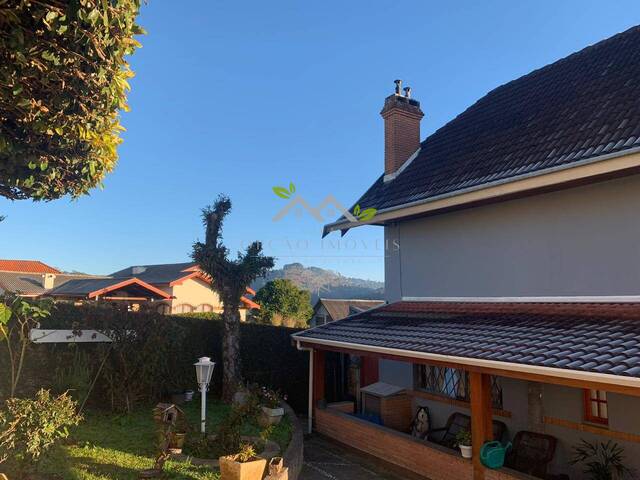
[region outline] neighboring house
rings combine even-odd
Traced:
[[[313,310],[313,315],[310,321],[310,327],[313,327],[344,318],[350,315],[356,314],[383,304],[383,300],[340,299],[330,299],[320,298],[316,303]]]
[[[212,312],[221,313],[223,309],[223,304],[217,293],[211,290],[206,276],[194,262],[183,263],[131,266],[117,272],[112,273],[109,277],[118,278],[127,278],[134,277],[145,281],[169,295],[170,299],[159,304],[157,308],[159,312],[168,314],[173,313]],[[251,309],[260,309],[259,305],[249,298],[256,294],[251,288],[247,288],[247,294],[241,298],[241,307],[240,311],[241,321],[245,321]]]
[[[0,293],[14,293],[24,297],[34,298],[44,296],[51,297],[57,300],[78,302],[103,300],[124,302],[133,307],[141,303],[166,300],[170,299],[170,295],[155,287],[137,278],[124,279],[82,274],[72,274],[64,273],[39,261],[9,260],[0,260]]]
[[[316,430],[433,480],[533,478],[507,469],[487,470],[479,460],[481,445],[506,428],[500,439],[515,441],[506,464],[538,478],[582,478],[581,465],[569,466],[573,446],[580,441],[615,442],[624,447],[624,463],[640,471],[640,61],[640,27],[635,27],[493,90],[439,130],[420,143],[421,105],[399,89],[385,100],[385,171],[357,202],[361,207],[378,209],[372,221],[351,223],[343,217],[325,227],[325,232],[345,231],[365,223],[383,226],[388,251],[385,256],[385,294],[388,305],[293,335],[298,347],[313,350],[312,391]],[[431,427],[450,427],[423,440],[343,414],[354,409],[350,402],[323,407],[324,401],[346,400],[329,396],[332,379],[325,375],[325,358],[335,355],[372,359],[365,384],[380,381],[405,390],[384,400],[374,392],[396,390],[382,385],[373,386],[364,412],[392,425],[403,424],[405,432],[420,405],[428,408]],[[473,462],[463,460],[451,447],[459,428],[469,428],[473,436]]]
[[[64,273],[41,262],[30,261],[0,260],[0,293],[9,292],[28,297],[48,296],[61,301],[85,302],[90,301],[112,301],[123,302],[137,309],[142,303],[152,305],[158,312],[166,314],[198,312],[222,312],[223,306],[218,295],[209,288],[206,277],[192,261],[188,263],[133,266],[106,276]],[[241,298],[240,320],[245,321],[250,309],[259,309],[259,305],[249,299],[256,293],[247,287],[247,295]]]

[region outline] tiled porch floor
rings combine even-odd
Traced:
[[[304,466],[299,480],[393,480],[426,479],[415,476],[408,476],[406,472],[395,471],[393,466],[385,465],[372,457],[362,454],[355,450],[345,447],[319,435],[313,435],[305,439],[304,450]]]

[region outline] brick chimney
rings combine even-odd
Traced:
[[[385,175],[392,175],[420,148],[420,121],[424,115],[417,100],[411,98],[411,87],[402,88],[402,80],[395,80],[395,93],[387,97],[381,113],[385,123],[384,127],[385,133]]]

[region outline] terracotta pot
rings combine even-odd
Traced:
[[[241,463],[236,460],[238,455],[219,457],[219,463],[221,476],[221,480],[262,480],[267,464],[267,459],[257,458],[248,462]]]
[[[468,459],[472,458],[472,446],[470,445],[459,445],[460,450],[463,458],[467,458]]]
[[[264,428],[271,425],[275,425],[279,424],[281,420],[284,415],[284,409],[280,407],[278,408],[271,408],[262,406],[261,408],[262,412],[258,419],[260,426]]]

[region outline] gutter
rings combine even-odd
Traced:
[[[420,200],[378,210],[376,216],[368,222],[351,222],[344,220],[338,221],[325,225],[323,231],[323,237],[334,231],[340,230],[345,231],[351,228],[368,224],[379,225],[387,221],[403,217],[401,211],[414,207],[425,206],[425,213],[429,211],[437,211],[436,206],[432,210],[426,209],[427,205],[441,201],[452,199],[466,194],[470,194],[513,183],[582,167],[622,157],[640,153],[640,146],[579,161],[545,169],[474,186],[460,189]],[[611,173],[635,166],[640,166],[640,158],[636,164],[614,168],[607,172],[582,176],[576,175],[575,179],[588,178],[606,173]],[[528,188],[514,189],[513,193],[523,191],[532,190],[533,187]],[[486,198],[495,198],[506,194],[493,195],[487,194]],[[461,201],[458,205],[463,205],[470,202]],[[564,181],[555,183],[560,185]],[[554,185],[553,182],[546,186]],[[379,219],[383,216],[388,218]]]
[[[299,337],[299,334],[293,334],[293,339],[301,349],[301,342],[345,349],[404,357],[408,359],[417,359],[445,363],[455,363],[461,365],[484,368],[506,372],[516,372],[524,374],[540,375],[562,379],[569,379],[587,382],[595,382],[627,388],[638,389],[640,396],[640,378],[590,372],[549,367],[542,367],[516,363],[437,354],[404,350],[393,348],[372,346],[354,343],[304,337]]]

